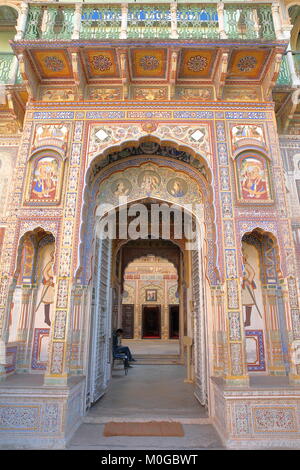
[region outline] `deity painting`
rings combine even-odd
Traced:
[[[30,185],[29,197],[30,201],[39,201],[43,203],[48,202],[52,203],[54,202],[58,202],[58,185],[59,181],[60,165],[57,159],[53,157],[43,157],[36,161],[34,167],[33,171],[32,178]]]
[[[167,185],[167,189],[170,195],[174,197],[182,197],[186,194],[187,190],[187,183],[181,178],[174,178],[169,181]]]
[[[248,156],[241,159],[237,162],[237,169],[239,184],[240,196],[242,201],[254,202],[259,201],[271,201],[268,180],[267,162],[251,156]]]
[[[127,196],[131,191],[132,187],[128,179],[122,178],[124,179],[119,179],[112,184],[111,186],[111,190],[114,196],[117,197]]]
[[[146,170],[139,176],[138,181],[141,190],[145,191],[146,194],[149,194],[154,191],[159,187],[160,183],[161,180],[159,175],[155,172],[150,170]]]

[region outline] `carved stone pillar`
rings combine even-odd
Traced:
[[[299,297],[299,293],[297,285],[297,279],[292,275],[288,277],[287,281],[289,298],[290,312],[292,328],[289,347],[290,349],[290,370],[289,375],[290,383],[298,385],[300,384],[300,364],[294,360],[292,353],[294,349],[294,344],[300,341],[300,312]]]
[[[24,2],[22,2],[20,6],[16,29],[17,32],[14,39],[17,41],[22,39],[24,37],[26,26],[28,11],[28,4]]]
[[[127,32],[128,14],[128,5],[127,3],[123,3],[121,6],[121,26],[120,39],[126,39],[127,37]]]
[[[73,314],[72,322],[72,326],[70,352],[70,370],[75,374],[83,374],[83,354],[84,344],[83,339],[85,336],[85,325],[83,321],[84,309],[85,304],[84,301],[85,296],[85,292],[84,288],[80,285],[74,285],[72,292],[72,297],[71,302]]]
[[[273,2],[271,7],[272,11],[273,20],[276,38],[277,40],[281,40],[284,39],[284,34],[283,34],[281,21],[280,14],[280,6],[278,2]]]
[[[268,370],[271,375],[285,375],[285,368],[282,353],[282,343],[280,335],[280,323],[278,319],[281,312],[278,312],[276,294],[276,289],[270,289],[266,286],[264,286],[263,293],[263,303],[265,307],[266,335],[266,348],[267,346],[266,356],[268,359]]]
[[[77,3],[75,4],[74,23],[74,27],[72,37],[72,39],[79,39],[80,35],[81,26],[82,10],[82,3]]]
[[[46,7],[43,13],[42,19],[41,28],[42,35],[45,35],[44,34],[47,30],[48,15],[48,11],[47,7]]]
[[[225,314],[224,309],[224,292],[218,288],[214,288],[211,293],[212,303],[212,318],[213,340],[213,370],[215,376],[223,376],[225,368],[224,359],[226,355],[226,324],[224,314]]]
[[[221,120],[216,122],[216,134],[218,158],[220,177],[220,186],[221,212],[223,231],[223,247],[219,247],[223,251],[225,284],[224,282],[225,296],[227,344],[227,349],[226,353],[227,359],[226,367],[224,371],[226,382],[231,385],[243,386],[248,384],[249,378],[247,368],[245,349],[245,340],[240,290],[241,280],[239,279],[237,265],[237,245],[234,222],[232,185],[230,173],[228,150],[226,136],[225,122]]]
[[[171,22],[171,39],[176,39],[178,38],[177,23],[177,3],[174,2],[170,4]]]
[[[219,31],[220,39],[227,39],[227,35],[225,31],[224,12],[224,4],[223,2],[219,2],[217,5],[218,19]]]
[[[77,206],[82,202],[79,198],[80,172],[81,167],[82,149],[83,121],[74,121],[74,128],[73,141],[71,148],[68,174],[66,174],[64,183],[66,188],[64,204],[64,213],[62,223],[62,234],[57,251],[59,258],[58,271],[55,286],[54,319],[51,325],[48,366],[45,376],[45,384],[60,385],[66,385],[69,372],[69,361],[70,353],[69,348],[71,340],[72,314],[73,316],[71,298],[73,283],[73,278],[74,262],[77,256],[76,225]]]
[[[8,202],[7,212],[11,214],[10,220],[5,229],[0,262],[1,269],[0,274],[0,345],[2,361],[0,357],[0,380],[5,379],[5,370],[3,362],[5,358],[5,353],[4,349],[8,339],[8,323],[12,294],[11,289],[13,278],[13,272],[15,264],[15,238],[17,226],[17,211],[21,205],[25,166],[29,150],[29,142],[31,135],[32,122],[24,125],[24,130],[20,144],[17,161],[12,180],[10,182],[13,189],[11,196]]]

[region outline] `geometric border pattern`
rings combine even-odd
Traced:
[[[14,371],[16,368],[17,349],[17,346],[12,346],[14,347],[7,347],[6,353],[13,353],[13,359],[12,363],[9,364],[5,366],[5,370],[6,374],[7,374]]]
[[[247,364],[248,370],[249,371],[265,371],[266,369],[265,356],[264,347],[263,334],[263,330],[246,330],[245,332],[245,336],[248,337],[256,337],[258,355],[259,363],[260,364],[256,365],[249,363]]]
[[[41,362],[39,361],[40,351],[41,342],[43,337],[45,336],[49,336],[50,328],[35,328],[34,333],[33,349],[32,353],[32,357],[31,368],[35,370],[46,370],[46,366],[48,364],[45,362]]]

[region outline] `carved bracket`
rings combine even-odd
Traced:
[[[229,57],[229,50],[224,50],[224,49],[220,51],[218,59],[218,65],[216,69],[215,74],[213,79],[215,87],[216,94],[216,98],[218,99],[222,99],[222,94],[226,79],[228,69]]]
[[[128,58],[128,51],[124,49],[117,49],[117,53],[118,57],[120,72],[123,88],[123,97],[124,99],[128,99],[129,89],[129,79]]]

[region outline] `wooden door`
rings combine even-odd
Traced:
[[[122,320],[123,338],[126,339],[132,339],[134,335],[134,305],[132,304],[123,304],[122,307]]]
[[[157,339],[161,337],[161,309],[160,304],[156,306],[143,306],[142,323],[143,332],[142,335],[143,338],[153,339]]]

